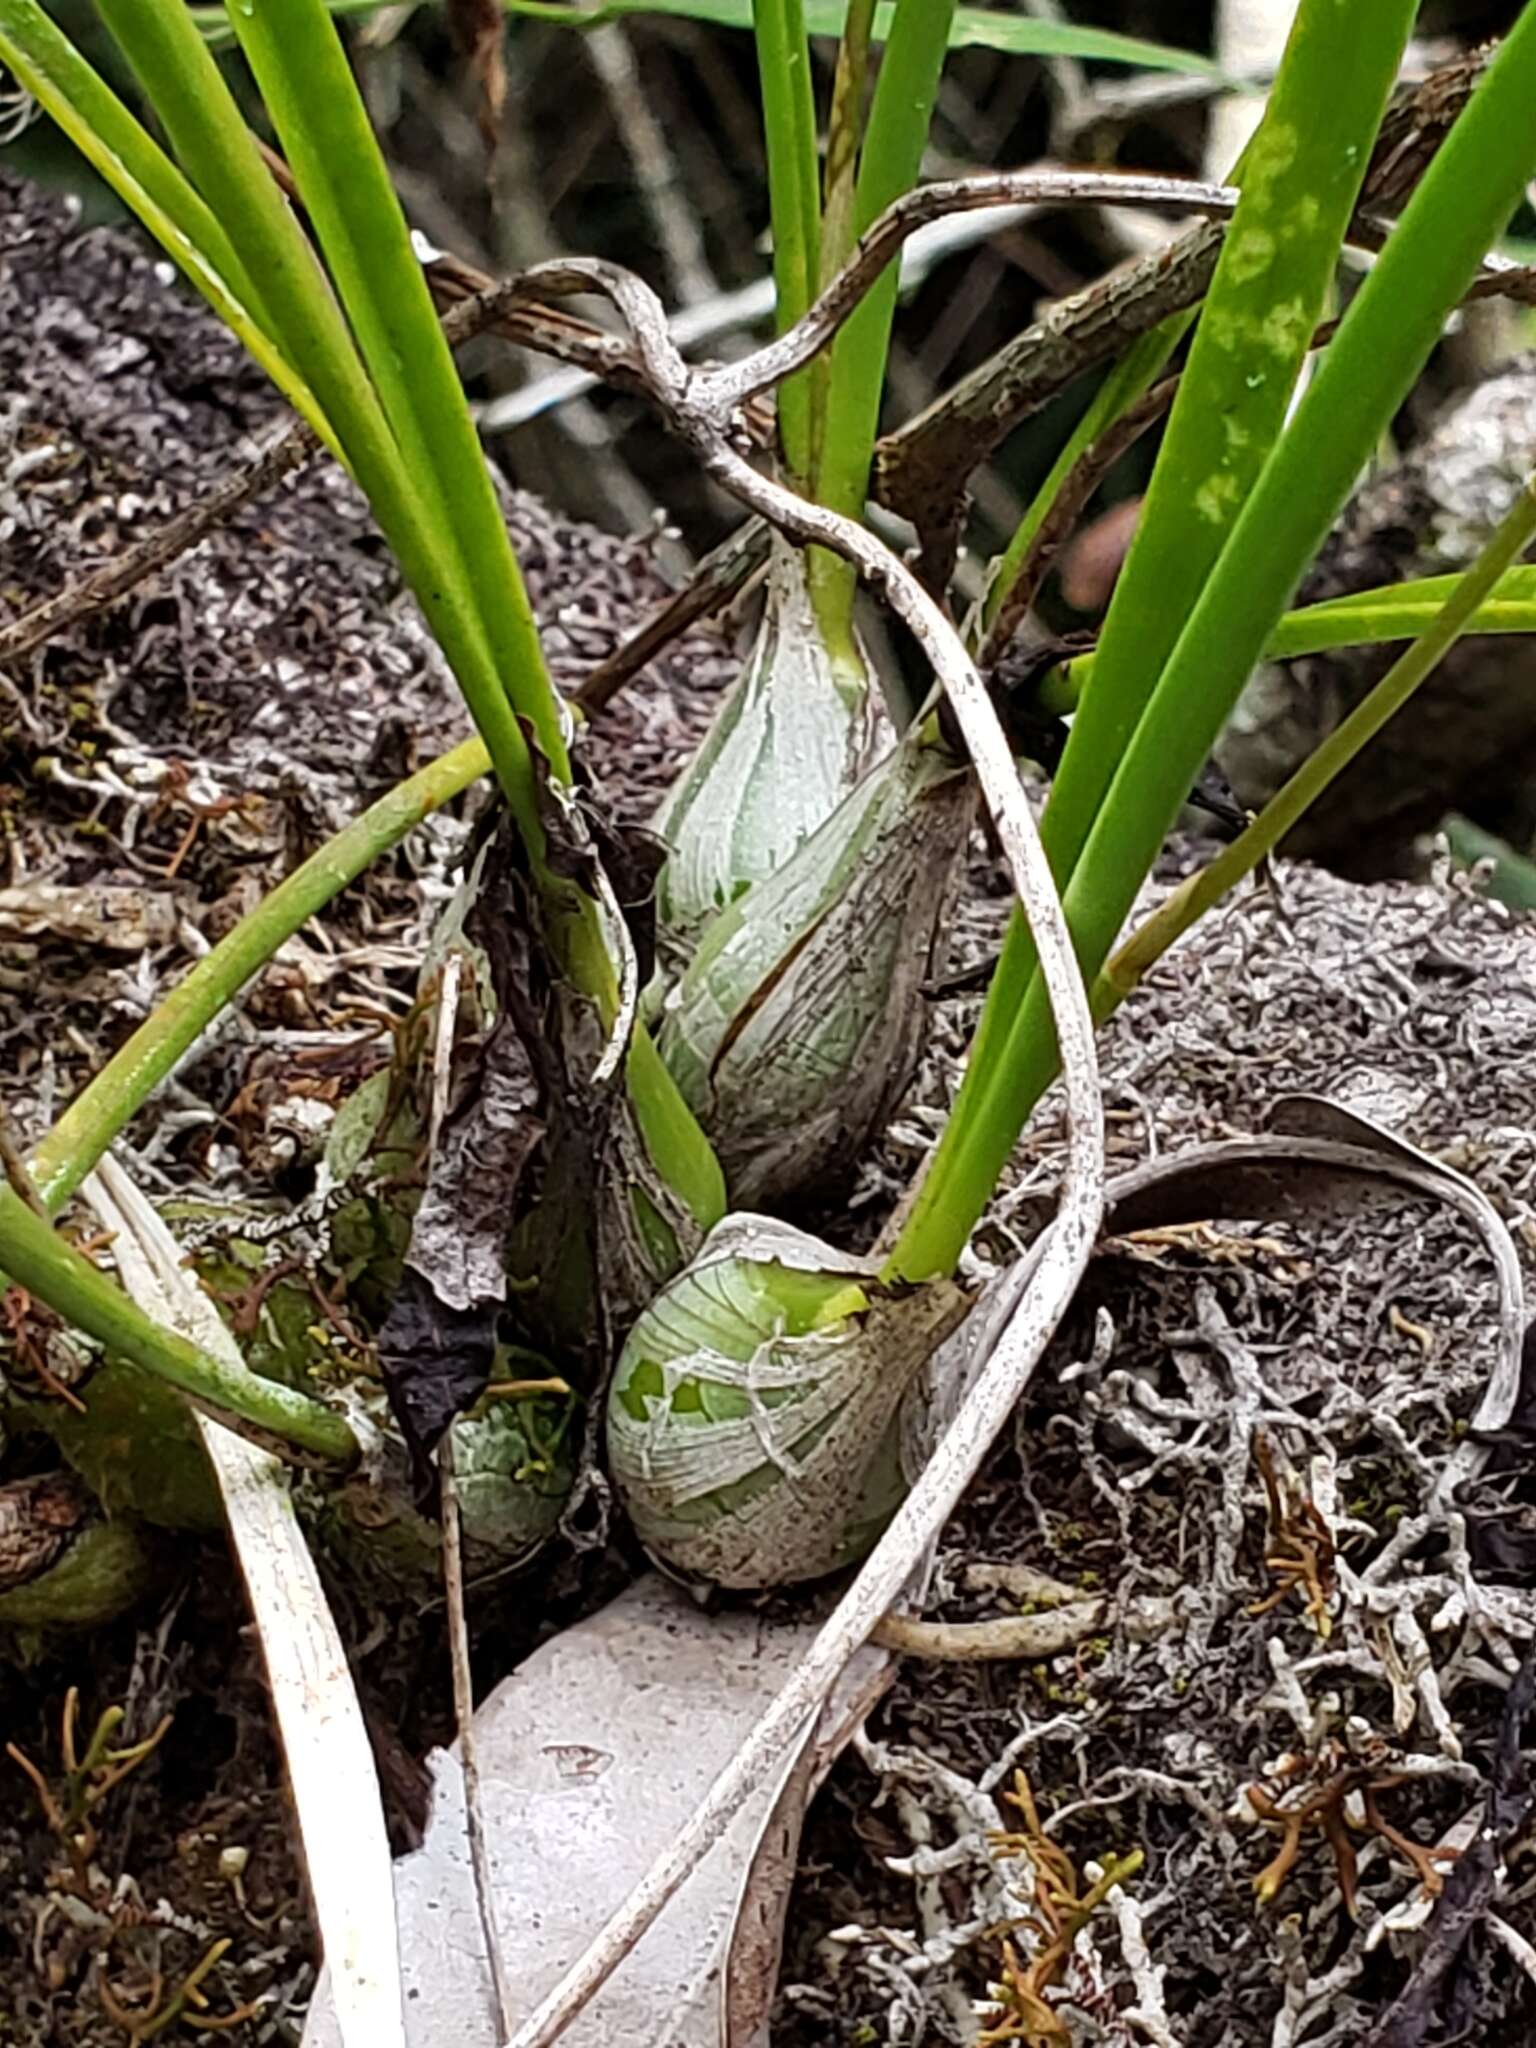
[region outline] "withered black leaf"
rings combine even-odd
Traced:
[[[658,878],[669,852],[663,839],[643,828],[618,824],[595,803],[583,801],[583,809],[603,867],[629,933],[636,956],[639,984],[643,990],[654,972],[656,953],[656,890]]]
[[[390,1402],[425,1490],[434,1452],[455,1416],[477,1399],[488,1382],[512,1273],[518,1292],[515,1336],[560,1359],[560,1369],[577,1387],[595,1385],[608,1352],[607,1289],[600,1281],[600,1218],[611,1121],[622,1092],[617,1076],[598,1089],[590,1083],[604,1040],[595,1008],[565,984],[541,937],[538,901],[517,835],[503,816],[483,854],[463,931],[482,956],[494,991],[496,1021],[481,1039],[456,1049],[453,1104],[439,1133],[397,1295],[379,1338],[380,1364]],[[554,786],[531,729],[524,725],[536,773],[549,869],[596,896],[603,877],[632,928],[641,978],[649,976],[654,950],[653,885],[666,850],[648,835],[614,828],[588,792],[572,798]]]
[[[1536,1572],[1536,1511],[1514,1508],[1503,1514],[1486,1514],[1476,1510],[1465,1510],[1466,1537],[1469,1556],[1479,1577],[1526,1584]]]
[[[550,863],[554,870],[595,890],[599,868],[627,925],[636,956],[641,987],[647,985],[655,966],[656,884],[669,853],[664,839],[645,828],[614,819],[580,752],[573,753],[574,802],[551,789],[543,756],[534,751],[539,780],[541,819],[552,841]]]
[[[518,721],[528,745],[534,773],[539,822],[545,836],[544,862],[550,873],[579,885],[588,896],[598,895],[598,855],[581,808],[568,791],[555,782],[531,722],[521,717]]]
[[[513,1010],[504,1008],[477,1050],[462,1084],[461,1098],[445,1120],[407,1252],[403,1279],[377,1342],[386,1392],[423,1484],[428,1479],[431,1456],[453,1419],[485,1389],[493,1362],[498,1321],[506,1293],[506,1239],[518,1208],[519,1182],[544,1133],[542,1090]]]
[[[1428,1926],[1419,1955],[1400,1994],[1369,2030],[1359,2048],[1424,2048],[1469,2038],[1479,2019],[1481,1983],[1497,1982],[1495,1971],[1471,1968],[1475,1936],[1500,1896],[1500,1869],[1512,1841],[1528,1827],[1536,1806],[1524,1737],[1536,1703],[1536,1645],[1530,1646],[1506,1693],[1494,1753],[1489,1763],[1483,1825],[1451,1869]],[[1493,2038],[1484,2028],[1478,2038]]]
[[[1536,1322],[1526,1329],[1522,1344],[1519,1379],[1510,1414],[1502,1427],[1493,1430],[1473,1429],[1469,1433],[1474,1441],[1493,1447],[1494,1455],[1488,1460],[1485,1471],[1489,1474],[1528,1469],[1536,1457]]]
[[[460,1310],[441,1300],[428,1279],[407,1264],[378,1343],[380,1364],[390,1405],[409,1450],[418,1486],[425,1493],[433,1484],[432,1456],[453,1420],[484,1391],[493,1358],[501,1303],[491,1300]]]

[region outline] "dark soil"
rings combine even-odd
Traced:
[[[314,1979],[312,1937],[293,1849],[292,1822],[259,1662],[237,1626],[242,1596],[222,1548],[210,1546],[190,1564],[163,1612],[93,1633],[88,1650],[61,1644],[33,1667],[0,1676],[0,1709],[9,1742],[43,1774],[57,1800],[66,1796],[61,1734],[71,1688],[78,1688],[81,1749],[104,1711],[120,1705],[127,1715],[114,1747],[144,1740],[169,1716],[169,1729],[153,1754],[91,1816],[97,1839],[80,1845],[75,1829],[50,1827],[20,1765],[7,1759],[0,1796],[0,2040],[26,2048],[101,2048],[134,2038],[112,2008],[142,2019],[155,2014],[218,1943],[227,1950],[202,1985],[215,2019],[260,1999],[260,2021],[232,2026],[225,2038],[244,2044],[297,2041]]]
[[[11,1114],[26,1125],[39,1090],[64,1100],[146,1009],[151,988],[180,971],[284,870],[399,778],[464,736],[468,726],[455,689],[357,493],[333,464],[316,460],[104,615],[51,640],[0,685],[0,888],[107,881],[136,891],[174,940],[147,961],[14,936],[6,908],[0,908],[0,1044],[9,1056]],[[274,393],[236,344],[126,234],[71,232],[68,206],[0,175],[0,617],[16,615],[146,534],[236,468],[283,413]],[[426,903],[439,893],[463,837],[463,816],[438,819],[330,909],[324,942],[297,941],[247,1000],[246,1016],[311,1030],[412,981]],[[507,512],[556,679],[572,685],[669,593],[645,547],[562,522],[533,499],[508,491]],[[675,646],[652,667],[653,686],[620,698],[591,732],[585,758],[618,811],[642,819],[700,732],[732,658],[717,635],[698,633]],[[39,1067],[44,1043],[55,1052],[51,1076]]]

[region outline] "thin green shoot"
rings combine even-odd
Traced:
[[[836,61],[828,119],[822,190],[818,290],[825,290],[852,253],[856,240],[856,190],[859,153],[863,138],[868,94],[875,0],[850,0]],[[829,399],[831,357],[825,350],[813,363],[814,417],[813,470],[820,465],[822,433]]]
[[[490,764],[483,742],[473,737],[388,792],[296,868],[206,954],[118,1049],[37,1146],[28,1164],[43,1209],[55,1216],[126,1124],[246,984],[303,925],[408,832],[486,773]]]
[[[860,154],[853,209],[853,231],[861,234],[885,208],[917,184],[953,20],[955,0],[900,0],[891,22]],[[832,346],[814,494],[820,504],[862,521],[898,291],[898,274],[894,265],[885,272],[841,330]],[[857,577],[849,563],[815,548],[809,554],[810,591],[833,660],[858,663],[852,620]]]
[[[1368,589],[1286,612],[1267,639],[1260,658],[1270,661],[1292,660],[1316,654],[1415,639],[1427,630],[1462,580],[1460,574],[1447,574]],[[1536,633],[1536,565],[1510,568],[1478,606],[1467,632],[1500,635]],[[1092,680],[1094,655],[1089,651],[1047,673],[1036,696],[1040,709],[1057,717],[1073,712]]]
[[[1277,792],[1252,823],[1208,864],[1186,879],[1114,954],[1091,992],[1096,1016],[1106,1016],[1128,996],[1170,945],[1281,845],[1303,815],[1420,688],[1459,637],[1482,629],[1479,619],[1500,583],[1536,535],[1536,480],[1529,480],[1470,568],[1459,577],[1434,580],[1449,585],[1427,629]]]
[[[809,45],[800,0],[756,0],[753,8],[768,169],[778,332],[787,330],[805,313],[815,295],[819,273],[818,159]],[[814,373],[808,369],[785,381],[778,393],[779,433],[789,483],[800,492],[807,488],[815,462]]]
[[[359,1446],[344,1417],[280,1383],[219,1360],[149,1318],[107,1275],[60,1235],[12,1186],[0,1183],[0,1243],[11,1280],[111,1351],[194,1399],[220,1417],[233,1417],[266,1437],[343,1469],[356,1462]]]
[[[1062,489],[1081,459],[1153,385],[1197,317],[1198,308],[1173,316],[1134,343],[1106,375],[1034,495],[1002,555],[992,565],[981,610],[979,642],[991,628],[1024,567],[1034,543]]]
[[[1110,788],[1087,816],[1080,858],[1071,858],[1082,815],[1068,817],[1074,831],[1055,843],[1070,918],[1086,972],[1097,974],[1164,835],[1240,689],[1369,454],[1522,191],[1536,148],[1517,110],[1536,88],[1536,12],[1527,12],[1496,55],[1479,89],[1419,185],[1379,261],[1362,286],[1289,427],[1242,506],[1218,561],[1178,629],[1170,656],[1153,647],[1161,673],[1138,724],[1110,755]],[[913,1278],[949,1269],[1055,1063],[1054,1042],[1042,990],[1018,974],[1007,992],[1008,1035],[994,1034],[987,1068],[970,1068],[960,1101],[891,1261],[891,1271]],[[1376,119],[1367,106],[1389,68],[1381,47],[1370,79],[1352,43],[1367,31],[1363,15],[1302,8],[1272,113],[1296,49],[1305,47],[1313,87],[1291,114],[1298,169],[1259,179],[1259,190],[1272,207],[1300,171],[1320,130],[1352,168],[1365,162]],[[1261,316],[1252,351],[1237,351],[1249,374],[1274,375],[1273,344],[1281,338]],[[1287,335],[1300,355],[1316,310],[1303,295],[1286,294]],[[1211,396],[1191,361],[1180,402],[1203,403]],[[1393,24],[1373,14],[1370,32],[1405,36],[1413,9],[1404,7]],[[1077,747],[1103,675],[1084,699],[1068,748]],[[1235,223],[1223,258],[1244,264],[1246,252]],[[1185,475],[1189,504],[1199,508],[1206,479]],[[1351,199],[1333,164],[1334,211]],[[1340,120],[1337,100],[1358,94],[1352,118]],[[1300,44],[1301,23],[1322,34]],[[987,1000],[998,1001],[1000,973]]]

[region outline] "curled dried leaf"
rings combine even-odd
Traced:
[[[494,1360],[497,1328],[507,1289],[506,1244],[509,1220],[517,1213],[519,1183],[544,1130],[539,1084],[526,1045],[513,1017],[504,1010],[478,1049],[462,1100],[445,1125],[413,1227],[402,1280],[378,1339],[380,1365],[395,1416],[418,1464],[426,1465],[451,1420],[484,1391]]]

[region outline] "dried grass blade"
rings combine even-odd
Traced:
[[[1044,1235],[1032,1277],[956,1417],[911,1492],[804,1659],[694,1815],[581,1957],[510,2039],[510,2048],[549,2048],[651,1925],[822,1703],[852,1656],[894,1603],[1013,1408],[1073,1296],[1091,1255],[1104,1198],[1103,1121],[1091,1020],[1064,916],[1013,759],[981,680],[949,622],[906,567],[861,527],[767,482],[705,430],[698,436],[708,468],[735,494],[796,539],[831,547],[883,591],[928,657],[955,710],[1041,958],[1062,1050],[1071,1141],[1058,1213]],[[665,389],[671,351],[660,309],[626,279],[619,292],[659,389]]]
[[[229,1527],[258,1631],[290,1778],[317,1923],[329,1966],[344,2048],[406,2048],[391,1862],[373,1756],[340,1637],[295,1512],[285,1469],[277,1459],[200,1415],[199,1424],[224,1500]],[[115,1233],[114,1254],[124,1287],[148,1314],[179,1329],[215,1356],[240,1365],[239,1350],[212,1303],[182,1266],[180,1251],[171,1233],[125,1170],[107,1155],[84,1188],[103,1225]]]

